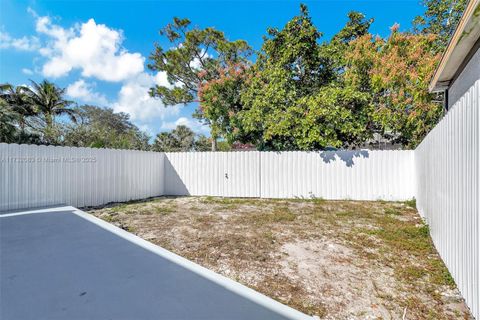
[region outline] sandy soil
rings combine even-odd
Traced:
[[[143,202],[120,204],[87,210],[92,214],[136,234],[141,237],[259,291],[281,302],[322,319],[472,319],[470,314],[451,277],[437,253],[428,234],[428,230],[411,203],[305,200],[232,199],[208,197],[162,197]]]

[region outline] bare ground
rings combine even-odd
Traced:
[[[428,229],[414,208],[414,203],[345,201],[240,199],[205,197],[161,197],[149,201],[120,204],[89,210],[90,213],[206,267],[242,283],[294,308],[323,319],[472,319],[470,314],[449,273],[432,244]]]

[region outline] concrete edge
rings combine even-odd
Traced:
[[[28,210],[24,210],[4,211],[0,211],[0,218],[10,217],[15,216],[33,214],[37,213],[56,212],[79,210],[75,208],[70,206],[53,206],[51,207],[43,207],[35,208]]]

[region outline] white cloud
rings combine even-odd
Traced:
[[[12,48],[21,51],[34,51],[40,49],[40,42],[38,38],[33,36],[28,37],[24,36],[20,38],[15,38],[11,37],[8,33],[0,31],[0,49],[8,49]]]
[[[175,121],[162,123],[161,129],[164,130],[169,130],[167,131],[174,129],[179,125],[184,125],[188,127],[198,134],[208,134],[209,132],[209,128],[207,125],[203,125],[201,122],[196,119],[184,117],[180,117]]]
[[[91,103],[95,105],[105,106],[109,105],[107,98],[103,95],[94,91],[94,84],[88,83],[83,80],[84,79],[80,79],[75,82],[69,85],[66,90],[66,94],[70,97],[79,99],[86,103]]]
[[[161,101],[161,100],[153,98],[149,95],[149,88],[156,84],[159,84],[165,81],[165,75],[158,75],[154,76],[144,73],[142,73],[137,76],[125,82],[122,86],[118,95],[117,101],[113,105],[114,110],[117,112],[124,112],[129,113],[133,121],[150,122],[154,119],[163,119],[170,116],[176,116],[179,112],[180,106],[171,106],[165,107]]]
[[[122,31],[109,28],[103,24],[97,24],[92,18],[86,22],[67,29],[54,24],[49,17],[35,15],[36,19],[36,31],[48,37],[48,44],[39,49],[40,54],[47,58],[42,70],[43,75],[49,77],[59,77],[67,75],[71,70],[80,69],[83,77],[94,77],[101,80],[115,82],[127,80],[144,71],[144,64],[145,58],[139,53],[130,53],[121,46],[124,39]]]
[[[27,75],[32,75],[34,72],[30,69],[26,68],[22,68],[21,72],[22,70],[22,74],[23,73]]]
[[[32,10],[28,9],[35,20],[36,37],[24,37],[20,39],[12,39],[7,33],[0,33],[0,47],[14,47],[20,50],[33,50],[39,52],[39,58],[34,60],[39,67],[35,69],[35,73],[42,74],[46,77],[63,77],[76,70],[81,72],[81,77],[68,86],[66,92],[69,97],[80,102],[113,108],[115,112],[124,112],[129,114],[133,122],[143,130],[152,135],[160,129],[167,130],[175,128],[179,124],[185,124],[196,132],[203,133],[208,133],[208,127],[202,125],[196,120],[179,116],[181,105],[165,107],[161,100],[153,98],[149,95],[149,89],[157,85],[172,87],[167,80],[166,73],[161,72],[154,74],[147,73],[144,68],[145,57],[138,53],[130,53],[122,45],[124,38],[121,30],[117,30],[102,24],[98,24],[92,19],[67,27],[59,26],[50,16],[40,16]],[[99,92],[100,81],[118,82],[119,90],[116,96],[107,96]],[[33,70],[25,68],[21,71],[26,74],[32,74]],[[192,61],[192,67],[199,68],[199,61]]]

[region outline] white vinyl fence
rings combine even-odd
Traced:
[[[163,195],[164,154],[160,153],[136,151],[80,148],[8,144],[0,143],[0,210],[10,210],[62,204],[66,204],[78,207],[102,205],[111,202],[125,201]]]
[[[165,166],[165,194],[170,195],[206,195],[232,197],[295,198],[309,198],[371,200],[406,200],[414,198],[414,151],[376,151],[360,150],[355,151],[293,152],[215,152],[193,153],[166,153]]]
[[[205,195],[231,197],[299,198],[311,198],[369,200],[406,200],[414,197],[413,151],[366,151],[284,152],[240,152],[162,153],[135,151],[8,144],[1,143],[0,148],[0,211],[64,204],[80,207],[101,205],[111,202],[118,202],[164,195]]]
[[[417,206],[420,213],[428,222],[435,245],[450,271],[472,312],[476,318],[480,320],[480,286],[479,282],[480,270],[480,220],[479,216],[480,186],[480,84],[478,80],[453,107],[444,118],[428,135],[415,151],[417,179]]]

